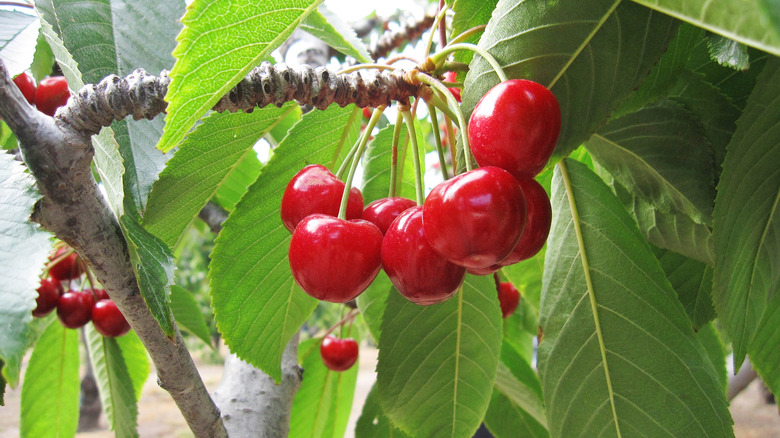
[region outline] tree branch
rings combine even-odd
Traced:
[[[36,205],[31,218],[72,246],[86,262],[143,342],[158,372],[158,384],[170,393],[196,437],[227,437],[217,406],[211,400],[177,328],[173,339],[168,338],[150,312],[140,294],[137,280],[132,268],[127,246],[116,218],[110,210],[93,177],[90,167],[93,155],[90,137],[92,133],[78,130],[71,125],[44,115],[30,106],[13,83],[4,64],[0,60],[0,114],[18,138],[22,155],[43,197]]]
[[[427,31],[434,21],[436,16],[436,10],[427,13],[423,18],[418,20],[412,19],[405,22],[400,29],[384,32],[379,38],[376,43],[369,47],[369,52],[373,59],[377,60],[386,56],[393,50],[401,46],[404,42],[414,40],[420,37],[426,31]]]

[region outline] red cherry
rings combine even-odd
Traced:
[[[502,267],[498,265],[490,265],[492,266],[481,268],[470,268],[466,271],[473,275],[482,276],[494,274],[496,272]]]
[[[366,206],[362,214],[362,219],[369,221],[375,224],[384,235],[387,231],[394,219],[402,212],[408,209],[416,206],[416,202],[405,198],[396,197],[384,198],[373,201]]]
[[[519,304],[520,296],[519,292],[511,282],[503,282],[498,285],[498,297],[503,317],[504,319],[514,313]]]
[[[352,367],[357,360],[359,351],[357,342],[352,338],[340,339],[328,334],[322,341],[320,347],[320,351],[322,359],[327,368],[334,371],[345,371]]]
[[[469,268],[484,268],[495,264],[506,258],[516,245],[525,226],[526,207],[522,191],[517,180],[505,170],[495,167],[483,167],[456,176],[437,185],[430,193],[424,204],[423,211],[423,219],[425,235],[434,250],[454,263]]]
[[[59,297],[63,292],[63,288],[60,282],[54,279],[42,279],[39,288],[37,289],[38,295],[36,299],[36,308],[32,311],[33,317],[41,317],[46,315],[52,311],[57,305]]]
[[[460,288],[465,276],[465,268],[452,263],[433,250],[424,235],[423,222],[423,206],[416,206],[401,213],[387,231],[382,243],[382,265],[389,278],[402,295],[416,304],[427,305],[443,302],[452,296]]]
[[[297,173],[287,185],[281,203],[281,214],[282,222],[289,231],[293,232],[297,224],[308,215],[319,213],[333,216],[337,216],[345,184],[334,175],[323,165],[308,165]],[[357,188],[351,188],[348,200],[346,215],[347,219],[357,219],[361,217],[364,205],[362,195]]]
[[[64,281],[77,278],[84,272],[80,264],[80,260],[77,253],[73,252],[56,264],[50,267],[49,274],[53,279]],[[50,256],[50,260],[54,260],[65,253],[70,250],[70,248],[64,247],[60,247],[55,253],[54,255]]]
[[[310,295],[320,300],[340,303],[352,300],[365,290],[379,272],[382,234],[373,223],[358,219],[348,221],[322,214],[314,214],[307,217],[299,223],[292,236],[289,251],[289,262],[294,277],[299,286]]]
[[[364,107],[363,109],[362,107],[362,114],[365,119],[370,119],[372,114],[372,109],[368,107]]]
[[[554,149],[560,132],[561,118],[559,104],[554,95],[544,86],[535,82],[526,80],[508,80],[495,86],[484,95],[473,111],[468,124],[468,138],[473,155],[480,166],[495,166],[503,168],[519,179],[531,178],[539,173],[546,165]]]
[[[449,71],[444,73],[444,82],[457,82],[457,72]],[[460,88],[454,87],[449,87],[448,89],[459,103],[461,102],[461,92]]]
[[[59,297],[57,305],[57,314],[63,326],[75,329],[83,326],[90,321],[93,307],[95,302],[93,295],[90,291],[74,291],[72,290]]]
[[[524,193],[527,206],[527,219],[524,231],[515,248],[509,256],[498,264],[501,266],[508,266],[529,258],[537,254],[545,244],[551,227],[552,213],[550,201],[545,189],[536,181],[532,179],[526,179],[519,181]]]
[[[32,106],[35,102],[36,87],[34,79],[29,75],[25,71],[14,78],[13,81],[22,93],[25,98]]]
[[[96,301],[105,300],[109,300],[110,298],[105,289],[93,289],[92,291],[96,298]]]
[[[114,302],[109,299],[101,299],[94,304],[92,311],[91,319],[96,330],[105,337],[119,337],[129,332],[130,326],[124,316],[119,310]]]
[[[38,86],[35,97],[35,101],[37,109],[47,115],[53,116],[58,108],[66,104],[70,95],[66,79],[62,76],[56,76],[43,79]]]

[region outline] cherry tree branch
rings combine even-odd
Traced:
[[[374,44],[369,47],[369,52],[373,59],[377,60],[386,56],[393,50],[400,47],[405,42],[412,41],[420,37],[424,32],[428,30],[434,21],[436,16],[436,10],[429,12],[420,20],[412,19],[405,22],[400,29],[384,32]]]

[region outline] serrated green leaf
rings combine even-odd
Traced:
[[[294,108],[294,103],[281,108],[271,107],[257,110],[251,113],[216,113],[209,116],[190,134],[154,184],[143,220],[145,227],[171,247],[175,246],[188,225],[235,169],[239,161],[244,157],[254,152],[252,147],[276,122]]]
[[[614,176],[616,180],[634,196],[639,196],[664,212],[675,210],[690,216],[697,223],[710,224],[715,193],[713,155],[702,130],[690,114],[678,105],[670,102],[664,102],[611,121],[588,140],[586,146],[594,158]]]
[[[137,437],[137,401],[132,381],[120,347],[116,339],[105,337],[98,333],[90,323],[85,328],[88,348],[98,387],[102,404],[110,427],[117,437]]]
[[[44,332],[36,345],[27,368],[22,388],[20,433],[21,437],[39,438],[69,436],[75,436],[78,423],[80,386],[79,371],[78,331],[64,328],[60,323],[52,318],[52,322]]]
[[[355,438],[411,438],[406,434],[394,426],[383,412],[380,406],[377,385],[374,383],[364,403],[362,412],[356,423],[355,434]]]
[[[32,333],[29,326],[32,320],[32,311],[36,306],[37,289],[39,285],[39,275],[43,269],[51,246],[48,233],[29,220],[35,202],[40,198],[31,176],[25,172],[25,167],[14,159],[12,155],[1,153],[0,158],[0,220],[4,225],[4,230],[0,237],[0,263],[6,270],[3,280],[0,284],[0,349],[0,359],[5,362],[2,372],[4,379],[13,386],[17,385],[23,356]]]
[[[237,203],[246,191],[248,187],[259,175],[263,166],[256,153],[249,153],[239,160],[234,169],[216,192],[214,196],[219,205],[229,212],[233,211]]]
[[[744,111],[737,124],[737,129],[728,147],[718,190],[714,215],[715,223],[713,234],[716,253],[714,276],[714,300],[716,309],[731,337],[734,351],[735,368],[739,368],[755,337],[760,336],[764,341],[774,334],[758,332],[759,327],[774,332],[777,327],[760,326],[766,315],[780,311],[777,300],[771,301],[780,286],[780,272],[777,268],[780,255],[780,172],[777,165],[780,160],[780,150],[777,146],[780,134],[780,61],[773,59],[768,62]],[[762,348],[773,348],[764,344]]]
[[[493,11],[496,7],[498,0],[458,0],[451,6],[454,13],[451,26],[452,26],[451,36],[454,37],[472,28],[487,24],[491,18]],[[454,60],[460,62],[469,63],[472,59],[474,55],[472,51],[460,51],[455,53]],[[482,31],[469,37],[464,42],[473,44],[477,44],[482,36]],[[459,74],[461,80],[466,77],[464,73]]]
[[[32,65],[29,67],[34,78],[39,81],[46,76],[51,74],[55,61],[53,52],[41,29],[37,40]]]
[[[551,164],[574,150],[605,122],[614,108],[640,84],[663,54],[679,27],[677,21],[632,3],[615,0],[563,0],[555,2],[517,2],[513,0],[501,0],[498,5],[479,44],[494,56],[510,78],[521,78],[533,80],[549,87],[559,101],[562,115],[562,129]],[[498,78],[489,64],[479,55],[472,60],[466,79],[463,97],[463,110],[468,117],[480,98],[492,87],[498,83]]]
[[[127,367],[133,387],[136,400],[140,400],[142,390],[150,372],[150,364],[147,352],[144,346],[135,331],[131,331],[127,334],[115,339],[121,350],[124,362]]]
[[[35,47],[40,27],[39,20],[34,15],[14,10],[0,10],[0,57],[8,70],[9,74],[13,77],[25,71],[32,64]]]
[[[293,401],[292,410],[290,414],[290,438],[343,438],[351,410],[359,366],[357,364],[342,373],[329,370],[322,361],[319,350],[321,339],[311,339],[302,343],[299,347],[299,361],[302,365],[306,375]],[[359,341],[355,331],[349,335]]]
[[[698,330],[716,317],[712,301],[712,267],[706,264],[674,252],[655,248],[654,252],[671,285],[676,292],[678,297],[691,321],[693,328]]]
[[[211,336],[200,308],[192,293],[182,287],[175,285],[171,287],[171,308],[174,316],[179,326],[201,339],[207,346],[211,346]]]
[[[226,221],[216,241],[210,265],[210,286],[216,322],[230,350],[242,359],[263,370],[277,381],[281,380],[281,355],[289,340],[316,307],[317,301],[301,290],[294,282],[287,258],[290,234],[281,222],[280,205],[283,192],[290,179],[307,164],[318,163],[333,167],[357,139],[359,124],[355,122],[358,109],[351,105],[344,108],[331,107],[325,111],[313,111],[305,114],[276,149],[273,156]]]
[[[727,404],[713,367],[691,328],[691,324],[655,257],[620,202],[597,176],[580,163],[566,158],[557,168],[553,182],[552,202],[554,215],[546,257],[540,317],[543,336],[539,346],[539,366],[551,436],[663,436],[710,437],[733,436]]]
[[[718,35],[708,35],[707,40],[711,58],[721,65],[737,70],[747,70],[750,65],[750,61],[747,49],[745,45],[725,37]]]
[[[382,408],[388,417],[401,429],[422,436],[471,437],[479,426],[488,407],[499,360],[501,340],[501,319],[493,278],[467,276],[462,289],[446,302],[430,306],[418,306],[395,292],[389,296],[382,324],[382,335],[377,370],[377,381]]]
[[[635,2],[662,12],[724,36],[776,55],[780,55],[780,37],[775,24],[766,19],[758,1],[727,0],[719,2],[715,7],[707,0],[687,0],[682,2],[675,0],[634,0]]]
[[[378,131],[377,135],[371,140],[363,158],[364,168],[362,187],[362,193],[366,204],[378,199],[388,197],[391,178],[391,162],[394,125],[389,125]],[[396,196],[404,197],[408,199],[416,199],[413,159],[407,127],[402,124],[398,147],[397,188]],[[419,145],[422,140],[419,130],[416,130]]]
[[[780,394],[780,351],[777,347],[780,343],[780,331],[776,328],[780,326],[780,312],[774,311],[768,311],[764,315],[759,324],[756,337],[754,339],[749,351],[751,363],[773,394]],[[780,305],[780,294],[775,293],[767,307],[770,309],[777,309]]]
[[[767,60],[773,56],[753,48],[748,49],[751,65],[747,71],[738,71],[721,65],[710,58],[706,42],[704,38],[697,46],[693,52],[687,68],[697,74],[703,76],[704,81],[715,87],[723,94],[729,98],[730,102],[740,109],[744,109],[745,104],[755,85],[757,76],[762,70]]]
[[[173,53],[177,60],[170,74],[171,80],[166,98],[169,103],[165,130],[157,147],[166,153],[178,144],[201,116],[246,75],[250,70],[288,38],[306,16],[317,9],[322,0],[280,0],[258,3],[251,0],[199,0],[190,4],[182,20],[184,27],[177,38],[178,44]]]
[[[348,56],[350,56],[361,63],[368,63],[372,62],[371,56],[363,43],[355,34],[353,28],[346,23],[338,16],[322,5],[318,10],[307,15],[300,25],[300,29],[305,31],[318,38],[326,44],[336,50]]]

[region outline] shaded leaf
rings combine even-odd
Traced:
[[[383,412],[379,400],[377,385],[373,385],[364,403],[362,412],[356,423],[355,434],[355,438],[409,438],[409,436],[401,430],[393,426],[390,420]]]
[[[135,332],[131,330],[128,334],[115,339],[120,349],[131,380],[136,400],[140,400],[142,389],[150,373],[150,363],[146,349]]]
[[[209,273],[213,308],[218,327],[231,351],[244,360],[263,370],[277,381],[281,379],[281,355],[289,340],[316,307],[317,302],[298,287],[292,278],[287,257],[290,234],[282,224],[280,214],[281,197],[288,182],[305,164],[320,163],[333,167],[357,137],[360,125],[354,122],[359,111],[353,106],[342,108],[333,106],[326,111],[313,111],[304,115],[278,147],[258,178],[251,186],[224,224],[212,253]]]
[[[736,70],[747,70],[751,64],[746,46],[728,38],[718,35],[709,35],[707,39],[710,55],[715,61],[724,66],[732,68]]]
[[[779,302],[771,297],[777,294],[780,283],[780,211],[780,150],[777,146],[780,134],[780,60],[771,59],[761,74],[754,92],[737,124],[737,129],[728,147],[718,190],[714,215],[715,223],[713,234],[716,253],[714,276],[714,300],[716,309],[732,340],[735,368],[739,368],[754,338],[758,336],[761,347],[780,349],[780,345],[770,346],[764,341],[775,336],[776,327],[762,326],[762,320],[780,311]],[[764,363],[770,370],[777,366]],[[755,367],[761,372],[768,368]]]
[[[388,197],[391,178],[391,170],[392,142],[394,125],[389,125],[378,131],[377,135],[370,141],[363,158],[364,168],[362,186],[361,190],[366,204],[375,200]],[[398,147],[397,188],[396,195],[414,200],[416,195],[413,158],[407,127],[402,124]],[[416,129],[418,144],[422,144],[419,130]]]
[[[381,326],[383,317],[386,307],[387,299],[390,294],[398,293],[384,270],[381,270],[369,287],[357,297],[357,303],[360,313],[365,321],[372,336],[377,344],[380,344]]]
[[[723,392],[727,394],[728,382],[728,377],[726,359],[728,352],[715,327],[713,321],[701,327],[697,333],[697,337],[704,347],[708,357],[712,363],[717,373],[718,381]]]
[[[401,429],[422,436],[471,437],[479,426],[489,404],[499,358],[501,335],[501,319],[493,278],[467,276],[462,289],[445,303],[428,306],[418,306],[395,292],[389,296],[382,324],[382,337],[377,368],[377,383],[382,407],[387,416]]]
[[[671,251],[653,249],[672,287],[677,293],[678,298],[682,304],[695,329],[700,329],[715,318],[715,313],[712,301],[712,267],[706,264]]]
[[[35,15],[13,10],[0,10],[0,57],[8,70],[9,74],[13,77],[23,72],[31,66],[40,27],[39,21]]]
[[[553,182],[553,224],[545,264],[540,322],[544,335],[539,345],[539,366],[551,436],[665,436],[708,437],[733,436],[732,423],[715,371],[657,260],[621,204],[602,181],[582,164],[567,158],[558,166]]]
[[[289,0],[257,3],[251,0],[204,0],[191,3],[181,21],[184,27],[177,38],[178,44],[173,53],[177,60],[170,74],[171,80],[166,97],[168,103],[165,131],[157,147],[166,153],[178,144],[201,116],[235,85],[256,65],[287,39],[306,16],[317,9],[322,0]]]
[[[171,287],[171,308],[174,316],[179,326],[201,339],[207,346],[211,346],[211,335],[199,305],[192,293],[182,287],[175,285]]]
[[[372,59],[367,49],[363,43],[356,35],[352,27],[347,24],[337,15],[322,5],[319,9],[307,15],[300,25],[300,29],[305,31],[322,40],[325,44],[342,53],[355,59],[360,63],[371,63]]]

